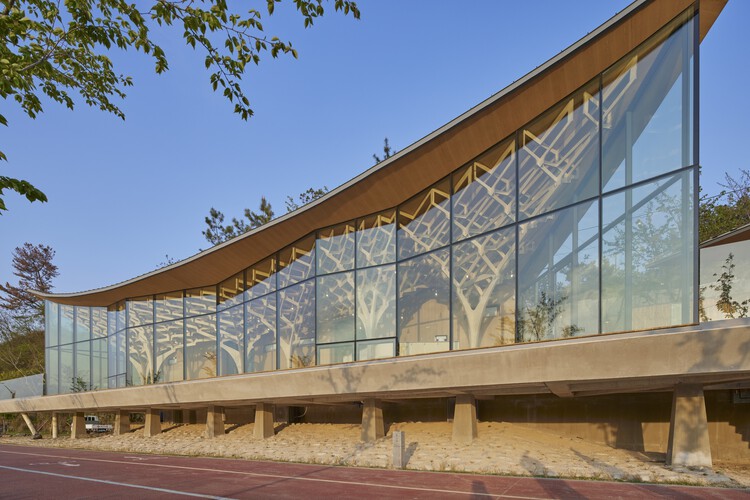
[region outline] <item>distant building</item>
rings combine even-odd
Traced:
[[[215,422],[254,417],[258,437],[272,435],[273,406],[288,419],[363,419],[363,440],[383,436],[383,418],[453,418],[454,439],[468,441],[476,437],[476,416],[555,428],[620,447],[667,453],[668,463],[710,466],[713,458],[748,459],[749,418],[736,409],[750,374],[750,321],[742,319],[699,323],[709,309],[699,299],[701,289],[697,235],[699,43],[723,8],[725,0],[638,0],[599,28],[523,78],[416,143],[303,208],[181,262],[119,284],[87,292],[43,295],[47,300],[46,397],[0,402],[0,412],[74,412],[82,422],[84,412],[117,411],[122,432],[131,412],[145,412],[147,434],[159,431],[158,415],[175,420],[205,417],[210,434],[223,431]],[[726,318],[714,307],[711,319]]]

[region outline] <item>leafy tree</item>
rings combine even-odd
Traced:
[[[286,205],[287,213],[292,212],[309,203],[325,195],[329,190],[326,185],[321,188],[315,189],[311,188],[298,195],[297,201],[290,196],[287,196]]]
[[[168,71],[167,53],[154,41],[173,25],[181,28],[184,43],[203,53],[205,67],[213,72],[208,80],[214,91],[220,89],[244,121],[254,114],[249,100],[239,83],[249,66],[260,64],[261,54],[268,53],[274,58],[282,54],[298,55],[291,43],[265,34],[261,11],[253,8],[243,11],[240,3],[221,0],[154,0],[137,4],[118,0],[75,1],[33,0],[3,0],[0,4],[0,72],[0,97],[14,100],[29,117],[34,118],[43,111],[42,97],[74,109],[77,94],[88,105],[124,118],[124,113],[115,101],[125,97],[125,89],[133,84],[132,77],[120,73],[107,54],[114,49],[140,51],[152,58],[156,74]],[[292,0],[307,29],[324,13],[324,0]],[[31,201],[46,201],[44,194],[26,181],[0,177],[0,190],[9,189],[24,195]],[[333,0],[334,9],[358,19],[361,13],[353,0]],[[265,11],[271,16],[279,0],[267,0]],[[0,114],[0,123],[7,126],[7,119]],[[0,197],[0,211],[5,207]]]
[[[388,137],[384,138],[383,155],[382,159],[376,154],[372,154],[376,164],[389,158],[398,152],[390,147]]]
[[[52,280],[59,274],[57,266],[52,263],[55,253],[51,247],[42,244],[34,245],[27,242],[23,246],[14,248],[12,261],[13,273],[18,279],[17,285],[13,285],[8,282],[4,285],[0,284],[0,308],[10,312],[14,319],[28,323],[30,328],[41,329],[44,312],[44,302],[29,291],[49,292],[52,288]]]
[[[712,275],[717,278],[717,283],[708,286],[719,293],[719,297],[716,303],[716,307],[728,319],[747,317],[750,309],[750,299],[740,302],[734,299],[732,295],[732,290],[734,286],[735,276],[734,270],[736,265],[733,263],[734,255],[730,252],[722,267],[722,273],[718,276],[716,272]]]
[[[223,213],[212,207],[205,221],[207,229],[201,232],[207,241],[213,245],[218,244],[245,233],[250,230],[261,226],[271,221],[275,215],[270,203],[262,196],[258,212],[245,208],[244,213],[244,219],[233,218],[230,224],[224,224],[225,217]],[[291,212],[306,204],[319,198],[328,192],[328,188],[324,186],[318,189],[310,188],[306,191],[298,195],[298,203],[289,195],[286,200],[287,212]]]
[[[523,308],[521,317],[518,320],[518,327],[523,341],[540,341],[552,332],[552,328],[557,317],[562,311],[562,303],[568,298],[564,296],[557,298],[547,295],[545,291],[541,291],[539,300],[533,307],[527,306]],[[578,326],[572,325],[567,329],[563,331],[566,336],[572,336],[581,329]]]
[[[729,173],[725,173],[725,181],[719,185],[724,189],[716,196],[703,196],[700,201],[699,224],[699,240],[703,242],[750,223],[750,171],[742,169],[738,178],[734,178]]]

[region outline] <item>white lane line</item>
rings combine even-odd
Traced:
[[[158,467],[207,472],[215,472],[238,475],[279,479],[352,485],[391,489],[431,492],[481,497],[504,498],[523,500],[545,500],[546,497],[516,496],[492,493],[416,487],[351,481],[293,476],[265,473],[194,467],[154,463],[145,463],[80,457],[69,457],[57,455],[48,455],[0,450],[3,453],[68,459],[83,460],[106,463],[123,464],[138,466],[146,466],[150,468]]]
[[[12,470],[14,471],[58,477],[106,484],[111,485],[148,490],[179,495],[194,497],[222,500],[231,500],[223,497],[194,493],[148,486],[126,483],[112,481],[99,479],[68,475],[50,472],[27,469],[5,466],[0,465],[0,469]]]

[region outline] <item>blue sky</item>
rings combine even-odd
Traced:
[[[285,198],[313,186],[336,187],[370,167],[386,135],[394,148],[402,149],[508,85],[581,38],[629,4],[624,0],[528,1],[377,0],[360,2],[361,21],[329,12],[307,31],[287,5],[263,23],[268,32],[293,41],[300,59],[266,57],[243,81],[256,113],[248,122],[242,122],[220,94],[211,92],[201,54],[184,47],[178,29],[158,35],[170,61],[170,72],[157,77],[150,59],[131,52],[111,55],[120,72],[134,76],[135,84],[122,104],[126,121],[79,104],[75,111],[47,103],[45,112],[32,121],[6,100],[3,111],[11,126],[0,131],[0,146],[10,161],[0,165],[0,174],[28,179],[48,194],[49,204],[29,203],[12,193],[5,198],[10,210],[0,217],[0,281],[14,281],[10,264],[12,249],[26,242],[50,244],[57,252],[55,262],[61,270],[54,287],[59,293],[86,290],[125,280],[154,269],[167,255],[183,259],[208,246],[201,233],[210,206],[221,210],[229,217],[241,215],[245,207],[257,208],[261,196],[266,196],[281,216]],[[750,37],[744,24],[750,17],[750,1],[731,0],[701,47],[701,159],[704,191],[714,193],[724,173],[750,169],[749,157],[738,153],[750,134],[745,118],[750,107],[747,53]]]

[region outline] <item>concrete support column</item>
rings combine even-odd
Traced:
[[[21,415],[25,422],[32,436],[36,438],[39,434],[32,421],[27,413],[21,413]]]
[[[83,412],[76,412],[73,416],[72,422],[71,433],[71,439],[78,439],[82,438],[86,436],[85,420],[85,416]]]
[[[145,416],[144,437],[152,437],[157,435],[161,433],[160,411],[154,408],[150,408],[145,412]]]
[[[51,422],[51,429],[52,439],[54,439],[58,438],[58,415],[57,411],[52,413]]]
[[[366,442],[371,442],[383,437],[385,434],[383,417],[382,402],[374,399],[368,399],[364,401],[362,416],[361,441]]]
[[[130,432],[130,412],[126,410],[119,410],[116,415],[115,418],[114,435],[123,435]]]
[[[670,465],[694,467],[712,467],[712,463],[706,409],[702,385],[678,384],[674,388],[666,464]]]
[[[458,395],[456,398],[452,434],[452,438],[454,442],[463,443],[471,443],[477,436],[476,402],[474,396],[470,395]]]
[[[274,435],[274,410],[272,405],[265,403],[257,403],[256,406],[255,415],[254,434],[256,438],[263,439],[271,437]]]
[[[207,438],[213,438],[225,434],[223,416],[223,408],[219,406],[209,406],[207,411],[206,428],[205,434]]]

